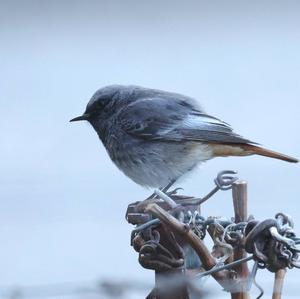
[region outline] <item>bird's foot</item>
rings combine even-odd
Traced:
[[[167,192],[171,186],[175,183],[175,180],[171,180],[169,184],[164,187],[159,188],[159,190],[160,190],[164,193],[170,196],[170,195],[174,194],[172,195],[176,194],[177,190],[181,189],[182,188],[177,188],[172,191],[168,192]],[[154,199],[158,197],[156,193],[155,192],[149,196],[149,197],[145,199],[147,200]]]
[[[183,190],[183,188],[179,187],[177,188],[176,188],[170,191],[166,192],[166,196],[167,195],[172,198],[172,196],[174,196],[178,195],[178,191],[181,190]]]

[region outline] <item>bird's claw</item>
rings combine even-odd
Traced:
[[[176,188],[170,191],[166,192],[166,194],[170,197],[177,195],[178,191],[181,190],[185,190],[183,188],[179,187],[177,188]]]

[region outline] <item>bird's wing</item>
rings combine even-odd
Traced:
[[[132,103],[122,110],[118,117],[118,120],[123,130],[134,137],[150,140],[157,140],[171,142],[192,141],[233,144],[236,143],[254,143],[233,132],[232,128],[226,123],[212,116],[208,115],[193,105],[193,102],[180,99],[174,99],[160,97],[156,98],[146,98]]]

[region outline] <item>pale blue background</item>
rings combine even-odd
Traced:
[[[1,66],[0,118],[0,286],[45,284],[54,282],[94,280],[103,277],[124,278],[152,282],[152,274],[138,266],[136,253],[129,247],[130,226],[125,222],[124,215],[128,203],[146,198],[151,192],[136,185],[127,178],[112,164],[94,132],[88,124],[80,123],[69,124],[69,119],[80,114],[94,91],[98,88],[111,83],[140,85],[183,93],[199,99],[208,112],[229,122],[239,133],[272,149],[300,157],[299,113],[300,79],[300,1],[114,1],[0,1]],[[273,216],[277,211],[284,211],[294,216],[297,232],[300,233],[299,188],[299,166],[261,157],[216,159],[209,162],[182,184],[186,193],[201,196],[213,186],[212,181],[218,171],[224,169],[237,169],[241,178],[249,182],[249,211],[260,219]],[[230,193],[220,193],[206,204],[203,210],[204,215],[222,215],[230,217],[232,213]],[[299,269],[289,272],[286,293],[292,295]],[[271,275],[262,275],[260,280],[270,293]]]

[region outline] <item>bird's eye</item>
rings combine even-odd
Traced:
[[[96,103],[96,107],[99,109],[102,109],[104,106],[104,102],[103,101],[99,101]]]

